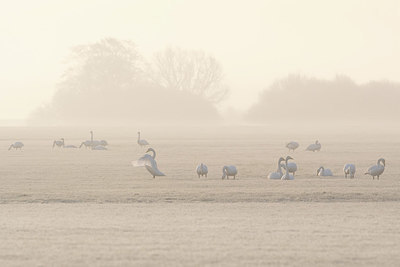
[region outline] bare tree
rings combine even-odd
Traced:
[[[223,84],[223,73],[222,68],[218,61],[212,56],[208,55],[202,51],[189,51],[178,48],[173,48],[169,47],[162,51],[157,53],[155,57],[155,65],[154,78],[158,83],[167,88],[179,90],[183,91],[186,90],[197,95],[199,95],[214,103],[218,103],[227,95],[228,91],[227,86]]]

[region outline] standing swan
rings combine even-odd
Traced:
[[[385,166],[385,159],[381,158],[380,158],[377,163],[377,165],[375,165],[371,166],[365,174],[366,175],[371,175],[374,180],[376,175],[378,180],[379,180],[379,176],[384,172]]]
[[[13,148],[17,150],[18,149],[20,149],[21,150],[24,145],[22,142],[16,142],[13,144],[11,144],[8,150],[11,150]]]
[[[156,175],[157,176],[165,176],[165,174],[160,171],[157,166],[157,164],[155,160],[156,154],[155,150],[153,148],[149,148],[146,152],[146,153],[151,152],[153,152],[153,155],[146,154],[140,158],[136,161],[132,162],[132,164],[134,167],[138,167],[142,166],[146,167],[146,168],[153,177],[154,179]]]
[[[100,141],[96,140],[93,139],[93,131],[90,131],[91,136],[91,140],[87,140],[81,143],[82,144],[78,147],[80,148],[84,145],[87,149],[88,147],[91,148],[93,150],[107,150],[106,146],[108,145],[107,141],[103,140]]]
[[[345,176],[346,179],[349,174],[350,176],[350,178],[354,178],[356,170],[356,166],[353,164],[346,164],[343,169]]]
[[[289,150],[289,153],[291,149],[293,151],[299,147],[299,143],[294,141],[292,141],[288,143],[287,142],[286,146]]]
[[[145,146],[150,144],[144,139],[140,139],[140,131],[138,131],[137,134],[138,134],[138,138],[137,143],[141,146]]]
[[[286,165],[287,164],[282,164],[283,167],[286,171],[286,166],[287,166],[288,169],[288,172],[293,174],[294,177],[296,170],[297,172],[297,164],[294,162],[288,162],[287,165]]]
[[[65,142],[64,138],[59,139],[61,140],[55,140],[53,143],[53,150],[55,146],[60,147],[64,147],[65,143]]]
[[[322,165],[317,171],[317,176],[333,176],[333,174],[331,170],[329,169],[325,169]]]
[[[280,157],[278,161],[278,167],[276,172],[273,172],[268,175],[268,178],[271,179],[281,179],[282,175],[283,175],[281,166],[281,162],[286,160],[282,157]]]
[[[320,151],[321,147],[321,145],[317,139],[314,144],[310,144],[306,149],[306,151],[310,151],[314,152],[316,151]]]
[[[285,160],[285,173],[281,178],[281,180],[294,180],[294,176],[290,174],[289,175],[288,164],[288,160],[293,159],[292,157],[288,156],[287,156]]]
[[[208,170],[207,166],[202,163],[201,164],[197,166],[196,171],[197,173],[199,178],[204,175],[207,179]]]
[[[234,178],[234,180],[237,174],[237,170],[235,166],[231,165],[227,166],[224,166],[222,172],[223,170],[223,174],[222,179],[226,179],[225,178],[229,179],[229,176],[233,176]]]

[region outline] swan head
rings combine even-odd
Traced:
[[[316,139],[315,144],[319,144],[319,141],[317,140]]]
[[[280,164],[283,160],[284,161],[286,160],[282,157],[280,157],[278,161]]]
[[[320,166],[317,171],[317,176],[319,173],[321,169],[323,172],[324,168],[323,166]]]
[[[147,149],[146,153],[150,152],[154,152],[156,151],[152,148],[148,148],[148,151]]]
[[[294,159],[290,156],[287,156],[286,158],[286,162],[287,161],[291,159]]]

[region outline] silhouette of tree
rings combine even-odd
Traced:
[[[227,95],[228,91],[227,86],[223,84],[223,73],[222,68],[218,61],[212,56],[208,55],[201,51],[190,51],[177,48],[173,48],[169,47],[155,55],[155,69],[153,72],[153,79],[164,87],[182,91],[186,90],[195,94],[201,96],[214,103],[218,103]]]

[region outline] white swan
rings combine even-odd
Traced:
[[[231,165],[228,166],[224,166],[222,171],[223,171],[222,179],[226,179],[225,178],[229,179],[229,176],[233,176],[235,180],[235,178],[237,174],[237,170],[235,166]]]
[[[78,147],[80,148],[84,145],[87,149],[88,147],[91,148],[93,150],[107,150],[106,146],[108,145],[107,141],[103,140],[100,141],[96,140],[93,139],[93,131],[90,131],[91,136],[91,140],[87,140],[81,143],[82,144]]]
[[[286,160],[282,157],[280,157],[278,161],[278,167],[276,172],[273,172],[268,175],[268,178],[271,179],[281,179],[282,175],[283,175],[281,166],[281,162]]]
[[[140,158],[136,161],[132,162],[132,165],[136,167],[139,167],[144,166],[155,179],[155,176],[165,176],[165,174],[160,171],[157,166],[157,164],[155,160],[156,154],[155,150],[153,148],[149,148],[146,152],[146,153],[151,152],[153,152],[153,155],[146,154]]]
[[[145,146],[150,144],[144,139],[140,139],[140,131],[138,131],[137,134],[138,134],[138,138],[137,143],[141,146]]]
[[[331,170],[329,169],[325,169],[322,165],[317,171],[317,176],[333,176],[333,174]]]
[[[197,173],[199,178],[201,177],[199,176],[203,176],[207,177],[208,171],[208,170],[207,166],[202,163],[201,164],[197,166],[196,171]]]
[[[293,151],[299,147],[299,143],[294,141],[292,141],[288,143],[287,142],[286,147],[290,150],[288,151],[292,150]]]
[[[381,158],[380,158],[377,163],[377,165],[374,165],[369,168],[365,174],[366,175],[371,175],[374,180],[376,175],[378,180],[379,180],[379,176],[384,172],[385,168],[385,159]]]
[[[16,142],[13,144],[11,144],[8,150],[11,150],[13,148],[17,150],[18,149],[20,149],[21,150],[24,145],[22,142]]]
[[[296,170],[297,172],[297,164],[293,162],[288,162],[287,164],[288,172],[293,174],[294,177]],[[286,164],[282,164],[282,166],[286,171]]]
[[[53,143],[53,149],[55,146],[60,147],[64,147],[65,142],[64,138],[59,139],[61,140],[55,140]]]
[[[350,178],[354,178],[356,171],[356,166],[353,164],[346,164],[343,169],[345,176],[346,179],[349,174]]]
[[[321,145],[318,141],[317,139],[314,144],[310,144],[306,149],[306,151],[310,151],[314,152],[316,151],[320,151],[321,147]]]
[[[293,159],[292,157],[288,156],[287,156],[285,160],[285,173],[281,178],[281,180],[294,180],[294,176],[289,173],[288,168],[288,160]]]

